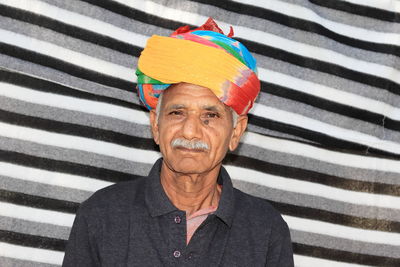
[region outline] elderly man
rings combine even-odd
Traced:
[[[138,68],[138,89],[141,100],[150,110],[150,122],[154,140],[159,145],[162,156],[155,164],[147,177],[117,184],[101,190],[82,204],[78,212],[72,229],[65,256],[63,266],[293,266],[293,257],[288,227],[279,214],[265,200],[251,196],[233,188],[230,177],[221,164],[228,150],[235,150],[247,126],[247,114],[261,88],[256,73],[255,60],[243,45],[231,38],[232,33],[226,37],[211,18],[204,26],[192,31],[187,27],[180,28],[169,37],[154,36],[150,38],[139,59]]]

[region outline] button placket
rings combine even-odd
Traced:
[[[172,214],[169,218],[169,229],[170,229],[169,233],[171,238],[169,243],[170,247],[170,253],[171,264],[173,265],[183,260],[185,253],[186,237],[185,226],[186,225],[182,223],[185,221],[185,216],[184,212],[176,212]]]

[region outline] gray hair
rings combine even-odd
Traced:
[[[159,120],[159,116],[161,108],[162,100],[163,96],[163,92],[161,92],[159,96],[158,101],[156,108],[156,121],[158,125]],[[237,123],[237,120],[239,116],[230,106],[229,109],[231,111],[232,117],[233,128],[235,128]]]

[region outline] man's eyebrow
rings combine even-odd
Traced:
[[[211,106],[205,105],[207,106],[203,106],[202,109],[209,111],[219,112],[222,110],[218,107],[213,105]]]
[[[185,105],[181,104],[172,104],[172,105],[167,107],[167,109],[181,109],[185,108]]]

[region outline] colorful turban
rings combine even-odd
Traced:
[[[136,72],[139,96],[144,105],[150,110],[156,107],[160,93],[172,84],[183,82],[194,84],[209,88],[221,101],[232,108],[239,115],[246,114],[252,106],[260,90],[260,83],[257,77],[256,60],[241,43],[231,38],[233,30],[226,37],[210,17],[204,25],[194,30],[190,30],[188,26],[180,27],[169,37],[154,35],[148,39],[146,46],[140,55]]]

